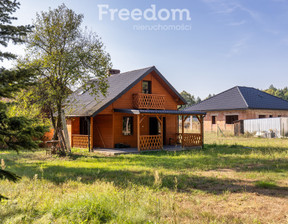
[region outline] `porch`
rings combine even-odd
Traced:
[[[163,146],[163,149],[144,151],[140,151],[136,148],[127,148],[119,149],[113,148],[109,149],[101,148],[94,148],[93,151],[94,152],[108,156],[112,156],[130,154],[139,154],[143,152],[158,152],[163,151],[172,152],[176,151],[177,152],[188,150],[201,148],[200,147],[202,146],[186,147],[182,148],[182,146],[181,145],[175,146],[169,146],[165,145],[167,146]]]
[[[189,147],[203,147],[204,137],[203,122],[205,113],[197,112],[192,112],[173,110],[154,110],[120,109],[114,109],[114,114],[98,115],[94,117],[90,117],[74,118],[75,122],[71,122],[71,134],[70,139],[72,147],[87,148],[91,151],[95,149],[110,149],[108,150],[115,149],[115,153],[119,153],[120,148],[127,148],[121,154],[129,151],[133,152],[136,148],[138,152],[145,151],[165,150],[170,148],[177,149]],[[186,120],[192,116],[199,121],[199,129],[197,133],[185,133],[184,125]],[[181,127],[179,129],[179,123]]]
[[[143,110],[121,109],[114,109],[114,112],[119,113],[132,114],[136,116],[137,120],[136,124],[137,130],[137,148],[140,153],[140,151],[163,150],[169,148],[201,147],[203,147],[204,141],[204,128],[203,124],[204,122],[204,118],[206,113],[198,112],[192,112],[173,110]],[[199,133],[184,133],[184,126],[186,119],[192,116],[196,117],[200,124],[200,128]],[[158,134],[151,134],[151,127],[150,128],[150,132],[148,135],[144,133],[142,129],[141,129],[143,121],[148,118],[156,118],[158,125]],[[176,118],[177,122],[176,131],[175,128],[173,134],[170,134],[169,141],[165,141],[166,137],[166,116],[172,116]],[[181,120],[181,132],[179,133],[178,127],[179,121],[179,117]],[[149,125],[151,126],[151,121]]]

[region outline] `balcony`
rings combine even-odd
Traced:
[[[147,109],[164,110],[165,108],[165,96],[156,94],[149,94],[140,93],[136,94],[133,94],[133,107],[136,109]]]

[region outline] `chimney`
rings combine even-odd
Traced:
[[[110,75],[120,74],[121,71],[117,69],[110,69],[109,71]]]

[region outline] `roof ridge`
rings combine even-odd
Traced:
[[[236,86],[237,90],[239,91],[240,95],[242,98],[247,107],[248,109],[249,107],[249,106],[247,102],[240,89],[241,88],[251,88],[249,87],[244,87]]]
[[[128,73],[129,73],[142,70],[147,70],[152,68],[156,66],[150,66],[148,67],[147,67],[139,69],[135,69],[130,71],[126,71],[122,73],[116,74],[117,75]]]
[[[288,101],[282,98],[268,93],[262,90],[261,90],[254,88],[255,89],[265,94],[273,97],[281,100],[286,102],[287,104]],[[252,88],[253,88],[253,87],[252,86]]]
[[[253,87],[239,86],[242,88],[247,88],[255,90],[265,94],[273,97],[279,99],[283,101],[285,101],[286,104],[288,101],[280,97],[273,95],[269,93],[265,92],[265,90],[258,89]]]

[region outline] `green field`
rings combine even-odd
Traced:
[[[11,199],[0,203],[0,223],[288,223],[288,139],[273,139],[218,137],[208,133],[205,137],[205,149],[200,149],[181,152],[156,152],[110,157],[75,149],[70,157],[64,158],[48,155],[43,151],[19,153],[0,151],[0,158],[4,159],[8,170],[13,171],[23,178],[17,183],[0,180],[0,192]]]

